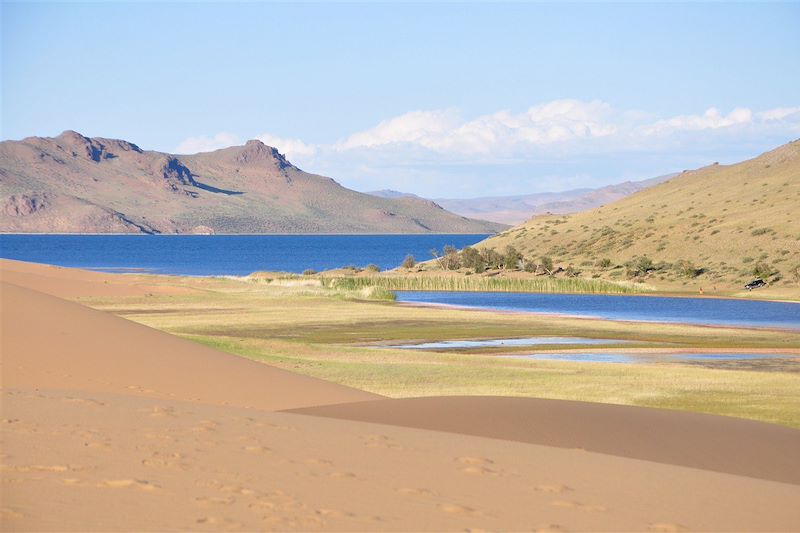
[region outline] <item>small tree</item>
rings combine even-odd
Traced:
[[[523,264],[524,264],[523,268],[526,272],[530,273],[534,273],[536,271],[537,267],[535,261],[530,260],[523,258]]]
[[[795,282],[800,283],[800,264],[796,265],[790,269],[790,273],[792,276]]]
[[[639,272],[643,274],[655,269],[654,265],[652,260],[646,256],[642,256],[637,259],[635,265]]]
[[[504,268],[509,269],[517,269],[522,258],[522,254],[513,246],[510,245],[506,247],[504,256],[503,261]]]
[[[432,256],[437,262],[440,268],[444,269],[444,268],[441,257],[438,250],[439,249],[433,248],[430,252]]]
[[[365,268],[366,272],[377,273],[381,271],[380,267],[374,264],[368,264]]]
[[[542,268],[548,275],[552,275],[554,268],[554,264],[552,258],[548,256],[542,256],[540,259],[540,263]]]
[[[681,276],[688,278],[693,278],[699,276],[703,269],[698,269],[694,264],[694,263],[688,260],[680,260],[675,263],[675,268]]]
[[[476,249],[468,246],[461,251],[461,263],[464,267],[473,269],[477,273],[485,271],[485,261],[480,252]]]
[[[446,245],[443,250],[444,254],[442,258],[441,263],[445,269],[450,270],[457,270],[460,266],[461,263],[458,251],[454,246],[450,245]]]
[[[758,261],[754,266],[752,271],[753,275],[759,278],[766,279],[770,277],[775,274],[774,269],[767,263],[763,261]]]
[[[401,266],[406,269],[408,270],[412,269],[416,266],[416,262],[414,256],[409,254],[404,259]]]
[[[494,248],[490,248],[483,251],[482,255],[486,264],[487,268],[499,268],[502,264],[502,257]]]

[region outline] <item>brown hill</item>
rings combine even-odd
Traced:
[[[0,232],[192,233],[493,233],[505,227],[500,224],[469,219],[449,212],[432,202],[413,198],[391,199],[379,198],[349,190],[329,178],[307,173],[294,166],[275,149],[255,140],[243,145],[195,155],[176,155],[144,150],[127,141],[101,138],[88,138],[70,130],[54,138],[31,137],[20,141],[0,142]]]
[[[693,171],[686,171],[665,182],[594,210],[563,216],[540,216],[485,241],[482,246],[502,250],[511,244],[535,262],[543,256],[550,256],[557,266],[571,266],[586,276],[617,278],[635,278],[654,283],[739,283],[761,276],[776,284],[797,284],[800,278],[800,141],[794,141],[750,160],[731,165],[716,164]]]

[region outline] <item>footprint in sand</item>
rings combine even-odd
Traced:
[[[194,432],[211,432],[216,431],[216,428],[219,424],[213,421],[203,421],[199,424],[190,429]]]
[[[98,487],[111,488],[131,488],[141,490],[147,492],[152,492],[160,489],[160,487],[145,480],[127,479],[119,479],[117,480],[107,480],[97,485]]]
[[[182,470],[187,470],[190,465],[180,462],[186,457],[182,454],[177,452],[169,453],[163,453],[158,451],[154,451],[149,458],[142,459],[141,464],[148,467],[169,468],[176,468]]]
[[[207,516],[196,519],[196,524],[212,526],[215,530],[223,529],[227,530],[234,529],[241,529],[245,525],[237,521],[224,517]]]
[[[354,473],[350,472],[346,472],[336,471],[338,472],[333,472],[327,475],[330,477],[336,479],[357,479],[357,475]]]
[[[273,452],[270,448],[263,446],[248,446],[243,448],[246,452],[257,454],[269,454]]]
[[[398,493],[406,496],[419,497],[432,497],[436,496],[436,493],[428,489],[424,488],[399,488],[395,490]]]
[[[310,465],[327,466],[325,467],[333,466],[333,462],[329,460],[320,458],[309,458],[304,461],[305,464]]]
[[[9,519],[18,519],[26,517],[24,514],[12,508],[8,507],[3,507],[5,508],[0,509],[0,515],[4,520]]]
[[[474,514],[475,510],[467,506],[456,504],[439,504],[438,506],[440,510],[446,513],[451,514]]]
[[[66,403],[70,403],[84,405],[94,407],[101,407],[105,406],[105,403],[100,401],[89,398],[83,399],[85,398],[75,398],[69,397],[62,400]]]
[[[201,504],[220,505],[232,505],[237,500],[232,496],[228,497],[196,497],[195,501]]]
[[[320,516],[328,518],[340,518],[347,517],[351,518],[356,517],[354,513],[337,510],[333,509],[322,508],[318,509],[315,509],[315,513]]]
[[[392,442],[391,441],[388,436],[377,434],[367,435],[362,437],[362,440],[367,447],[388,449],[400,451],[405,450],[405,448]]]
[[[550,502],[550,505],[556,507],[576,509],[583,511],[590,512],[604,512],[608,509],[606,507],[599,505],[584,504],[580,502],[569,500],[555,500]]]
[[[476,475],[488,475],[495,476],[500,475],[500,472],[486,466],[495,463],[490,459],[481,457],[465,456],[455,458],[456,462],[464,466],[460,470],[465,473]]]
[[[223,492],[231,493],[243,496],[251,496],[256,495],[256,491],[248,488],[237,485],[226,485],[217,485],[214,487]]]
[[[662,522],[656,522],[654,523],[650,523],[648,527],[648,531],[663,533],[674,533],[684,531],[688,529],[681,525],[676,523]]]
[[[139,412],[145,413],[151,416],[156,417],[176,417],[177,415],[174,408],[170,407],[156,406],[139,410]]]
[[[534,529],[534,533],[563,533],[567,531],[564,527],[557,524],[547,524]]]
[[[573,489],[567,485],[561,484],[543,484],[535,487],[535,490],[541,492],[552,494],[556,494],[573,491]]]
[[[494,462],[493,460],[486,458],[474,456],[461,456],[456,458],[455,457],[455,461],[461,464],[468,465],[484,465],[493,464]]]
[[[23,473],[34,472],[46,472],[59,473],[83,470],[86,468],[72,465],[38,465],[16,466],[18,467],[4,465],[3,470]]]

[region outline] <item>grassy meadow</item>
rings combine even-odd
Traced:
[[[800,427],[800,332],[603,321],[400,305],[372,286],[325,287],[319,280],[286,280],[267,283],[264,279],[174,278],[169,282],[192,289],[192,294],[82,299],[83,303],[220,350],[298,372],[392,397],[439,395],[509,395],[580,400],[668,408],[736,416]],[[622,348],[653,352],[653,364],[613,364],[549,361],[496,357],[520,349],[487,349],[444,352],[379,348],[379,344],[464,339],[540,336],[577,336],[630,341]],[[695,349],[730,350],[734,349],[786,351],[798,354],[797,358],[768,362],[736,361],[717,366],[706,363],[667,361],[656,356],[660,350],[678,351]],[[526,353],[555,349],[544,345],[524,348]],[[586,351],[586,347],[558,346],[558,351],[574,349]],[[590,346],[593,353],[613,346]]]

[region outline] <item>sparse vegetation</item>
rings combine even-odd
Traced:
[[[356,290],[366,287],[375,286],[390,290],[409,291],[467,291],[512,292],[575,293],[586,293],[633,294],[647,291],[643,288],[633,285],[616,283],[603,280],[575,278],[542,277],[530,278],[512,278],[469,276],[390,276],[344,277],[325,278],[323,282],[326,286],[350,290]]]

